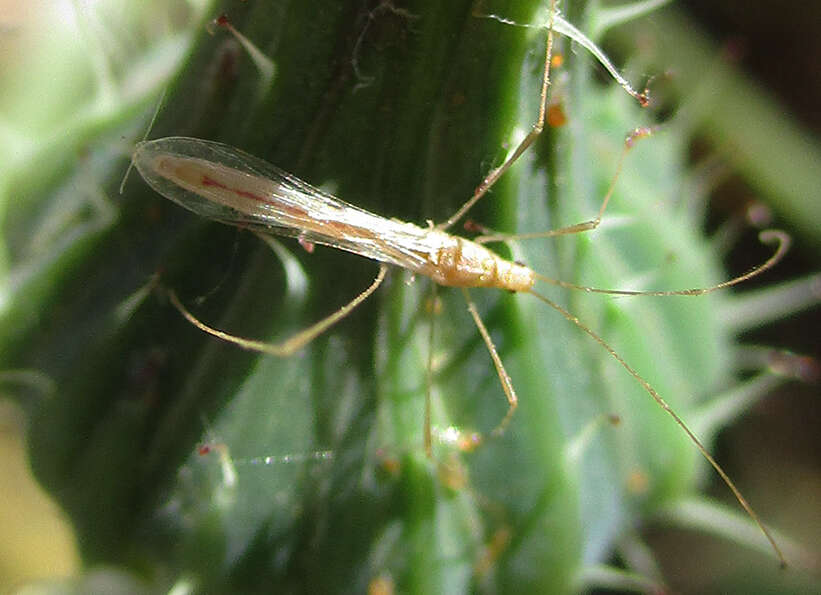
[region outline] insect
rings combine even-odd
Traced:
[[[710,287],[670,291],[643,292],[585,287],[544,276],[522,264],[506,260],[483,245],[493,241],[572,234],[595,229],[601,221],[620,170],[620,164],[595,219],[544,233],[524,236],[490,235],[471,241],[448,232],[534,142],[544,126],[548,95],[553,34],[552,19],[548,26],[539,116],[530,133],[514,148],[502,165],[488,173],[471,198],[444,223],[424,227],[378,216],[337,199],[247,153],[224,144],[188,137],[172,137],[139,143],[134,153],[134,164],[143,177],[156,191],[201,216],[265,233],[295,237],[305,245],[322,244],[358,254],[382,263],[374,282],[344,307],[279,344],[270,344],[235,336],[206,325],[191,314],[172,291],[169,295],[174,305],[190,322],[203,331],[244,348],[281,356],[291,355],[348,314],[377,290],[387,274],[387,265],[395,265],[432,278],[437,284],[459,288],[494,364],[508,404],[508,411],[491,433],[500,435],[510,423],[518,403],[515,388],[469,293],[469,288],[494,288],[532,295],[557,311],[603,347],[678,424],[731,489],[742,506],[760,527],[783,563],[783,557],[775,541],[725,472],[693,433],[650,384],[601,337],[563,307],[534,289],[538,281],[589,292],[623,295],[699,295],[737,284],[772,267],[786,252],[790,239],[778,231],[762,232],[761,241],[778,243],[774,256],[749,273]],[[431,452],[430,395],[426,401],[425,448]],[[636,140],[652,133],[651,129],[638,129],[628,137],[622,159]]]

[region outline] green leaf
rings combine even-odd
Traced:
[[[431,314],[430,283],[395,270],[378,294],[294,357],[282,359],[245,352],[193,329],[152,287],[155,274],[204,321],[238,335],[275,340],[289,336],[344,304],[368,285],[378,269],[371,261],[320,246],[310,255],[290,239],[282,242],[293,255],[285,259],[250,234],[201,220],[157,195],[133,175],[113,219],[66,254],[30,272],[33,290],[16,292],[0,327],[6,366],[42,369],[58,383],[56,396],[34,407],[31,440],[34,468],[72,518],[85,561],[124,566],[159,588],[188,587],[201,592],[364,591],[375,581],[390,582],[401,592],[533,591],[559,593],[577,589],[585,571],[605,561],[621,538],[662,506],[695,492],[700,463],[692,444],[640,386],[598,344],[532,296],[477,290],[471,292],[519,394],[520,406],[506,433],[465,454],[443,440],[452,431],[490,433],[508,409],[496,372],[459,292],[442,289],[443,314]],[[233,26],[273,61],[272,79],[264,79],[240,45],[222,29],[209,36],[201,27],[184,66],[168,90],[151,137],[185,135],[228,142],[376,214],[417,222],[445,220],[531,126],[537,114],[545,30],[510,26],[475,15],[470,1],[417,0],[406,4],[343,2],[224,3]],[[602,228],[593,233],[516,243],[499,249],[548,276],[599,287],[681,288],[710,285],[724,275],[679,189],[684,175],[685,139],[672,130],[640,144],[630,156]],[[567,66],[554,74],[552,90],[569,123],[542,136],[469,215],[496,230],[530,232],[570,225],[594,217],[618,164],[624,134],[644,121],[635,102],[620,89],[592,82],[593,59],[562,45]],[[726,330],[716,318],[723,297],[617,299],[544,289],[612,344],[683,416],[731,381]],[[434,325],[432,389],[437,458],[429,461],[423,449],[423,418],[431,319]],[[531,0],[485,7],[520,23],[534,22],[543,3]],[[127,163],[119,158],[117,168],[91,173],[112,197]],[[50,188],[34,203],[53,204],[59,195]],[[575,9],[566,16],[583,30],[584,16]],[[610,414],[623,419],[617,427],[603,422]]]

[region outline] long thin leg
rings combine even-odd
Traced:
[[[498,436],[502,434],[509,423],[518,405],[518,398],[510,378],[503,364],[490,335],[479,315],[477,309],[466,288],[462,288],[463,294],[467,303],[468,309],[488,350],[497,372],[504,392],[507,398],[509,407],[507,413],[491,434],[493,436]]]
[[[431,397],[433,381],[433,365],[434,343],[434,319],[436,312],[436,293],[437,285],[433,282],[431,293],[432,306],[430,311],[429,332],[428,358],[426,376],[426,389],[424,419],[424,442],[426,454],[431,459],[433,455],[432,447],[431,416]]]
[[[615,171],[596,217],[587,221],[569,226],[547,231],[522,234],[513,234],[495,233],[482,235],[472,240],[481,244],[495,242],[542,238],[579,233],[594,230],[600,225],[603,215],[613,194],[627,155],[638,140],[654,133],[654,127],[640,127],[633,130],[625,139],[624,146]]]
[[[500,166],[490,171],[477,188],[471,198],[460,207],[450,218],[436,226],[437,229],[446,230],[463,217],[474,205],[533,143],[543,130],[547,108],[548,94],[548,89],[550,85],[550,62],[552,57],[554,16],[556,9],[556,0],[551,0],[544,68],[540,96],[540,103],[538,116],[529,133],[519,144]]]
[[[187,310],[173,291],[168,292],[171,303],[189,322],[202,331],[228,342],[235,344],[242,348],[281,357],[288,357],[306,345],[331,326],[346,316],[370,296],[380,286],[384,279],[389,265],[381,264],[379,272],[370,286],[348,303],[330,315],[282,342],[274,344],[235,336],[207,325],[202,322]]]

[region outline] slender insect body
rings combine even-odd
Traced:
[[[395,219],[384,218],[344,202],[248,154],[223,144],[185,137],[171,137],[141,143],[135,152],[135,164],[142,175],[158,192],[198,214],[227,223],[241,225],[347,250],[378,261],[399,266],[429,277],[443,286],[497,288],[516,292],[527,291],[535,284],[536,276],[528,267],[506,260],[479,244],[432,227],[425,228]]]

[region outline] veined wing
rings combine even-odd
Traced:
[[[349,204],[322,191],[262,160],[229,145],[187,137],[170,137],[138,143],[134,153],[134,163],[141,175],[157,192],[199,215],[225,223],[252,228],[263,232],[302,238],[310,242],[327,245],[414,270],[418,270],[428,264],[442,245],[443,234],[393,219],[384,218]]]

